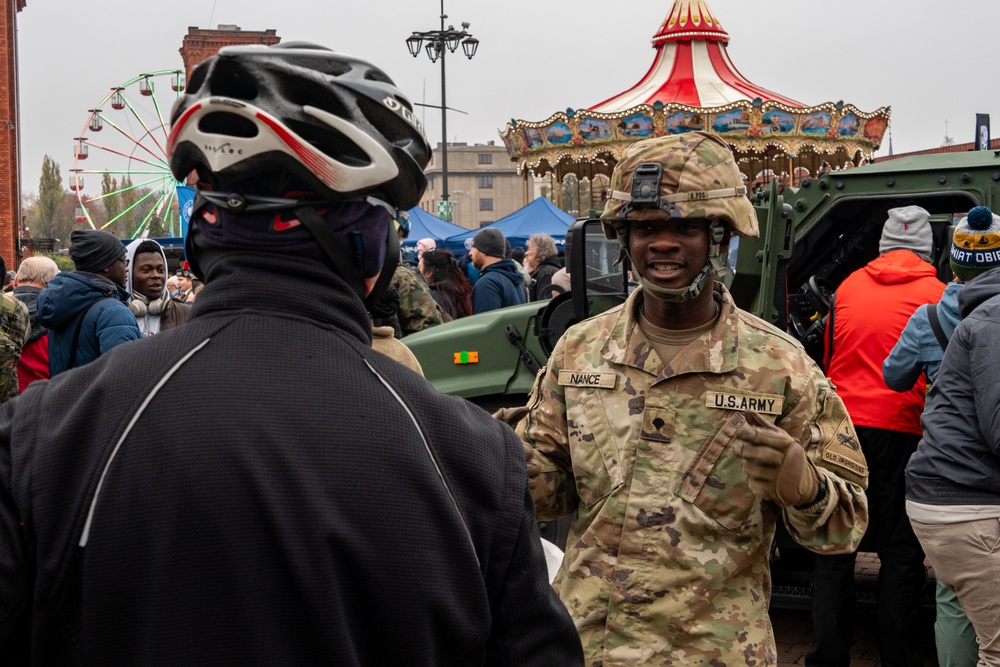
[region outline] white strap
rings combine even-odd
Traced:
[[[661,198],[665,201],[670,202],[695,201],[700,201],[719,198],[729,198],[746,196],[747,192],[747,186],[739,186],[732,188],[726,188],[707,191],[696,191],[672,194]],[[612,190],[610,194],[610,198],[619,201],[627,202],[632,201],[631,193],[622,191]]]

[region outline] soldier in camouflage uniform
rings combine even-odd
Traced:
[[[434,299],[426,282],[422,275],[407,266],[402,262],[398,262],[390,284],[398,292],[399,300],[396,308],[398,320],[403,336],[441,324],[451,319]],[[409,221],[404,215],[397,222],[396,228],[400,243],[409,236]]]
[[[412,269],[400,263],[396,268],[392,280],[391,285],[397,289],[399,296],[399,304],[397,313],[403,336],[449,321],[450,317],[445,313],[434,299],[424,278]]]
[[[779,518],[799,544],[823,554],[855,550],[867,524],[866,464],[847,413],[828,380],[792,337],[738,308],[718,278],[724,274],[730,235],[757,236],[757,222],[731,152],[717,136],[695,132],[634,143],[615,168],[603,220],[608,238],[618,238],[640,284],[624,305],[571,327],[559,341],[533,389],[527,417],[517,426],[524,445],[538,519],[551,520],[577,511],[555,587],[576,622],[589,666],[655,665],[774,665],[778,661],[768,613],[770,589],[769,552]]]
[[[20,356],[23,346],[27,343],[31,327],[28,307],[18,299],[8,294],[0,294],[2,301],[0,305],[0,404],[18,395],[19,391],[19,386],[17,374],[17,362]]]

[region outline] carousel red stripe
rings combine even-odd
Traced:
[[[647,103],[651,104],[655,101],[659,100],[666,104],[672,102],[696,107],[700,106],[700,99],[694,77],[691,42],[686,41],[675,44],[676,51],[673,68],[667,80],[647,99]]]
[[[650,79],[659,66],[664,54],[662,49],[657,49],[657,54],[650,68],[638,83],[625,91],[609,98],[600,103],[588,108],[593,109],[599,109],[606,105],[616,101],[627,96],[634,91],[645,85]]]
[[[723,54],[719,43],[710,41],[706,45],[714,68],[719,76],[724,82],[747,96],[751,99],[759,97],[763,100],[772,100],[793,107],[805,107],[802,103],[795,101],[763,88],[757,87],[736,71]]]

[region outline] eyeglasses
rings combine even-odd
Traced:
[[[123,257],[118,261],[121,261],[125,267],[129,267],[129,260],[127,257]]]

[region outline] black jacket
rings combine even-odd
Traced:
[[[963,318],[954,331],[944,355],[940,369],[930,390],[921,420],[923,437],[906,468],[906,496],[908,500],[935,505],[1000,505],[1000,411],[1000,386],[996,381],[997,351],[1000,347],[1000,269],[994,269],[978,276],[964,286],[959,294],[959,311]]]
[[[511,431],[465,400],[440,395],[421,377],[370,349],[370,323],[359,299],[331,272],[308,260],[252,254],[216,263],[186,325],[120,348],[48,382],[36,382],[18,400],[0,407],[0,616],[0,664],[67,665],[582,665],[576,630],[547,581],[519,439]]]
[[[550,298],[548,290],[552,283],[552,278],[556,272],[564,266],[563,259],[557,255],[548,258],[540,263],[531,273],[531,291],[530,300],[535,301]]]

